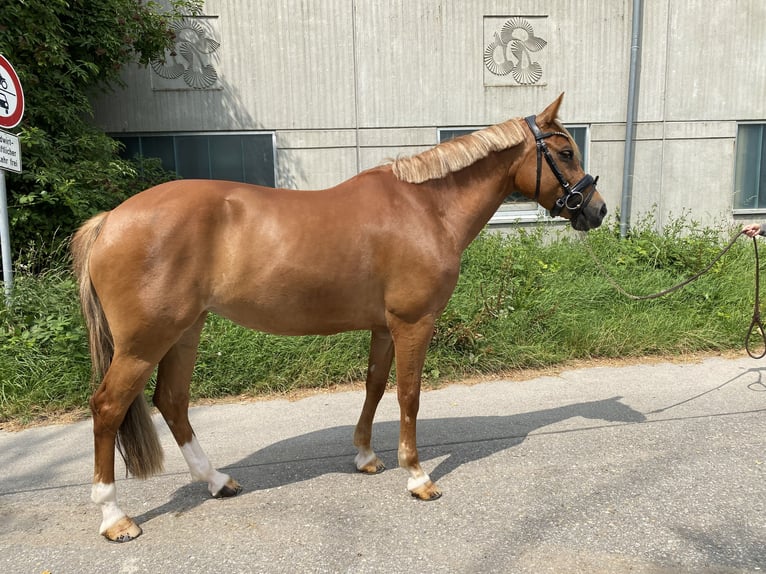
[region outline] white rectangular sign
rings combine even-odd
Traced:
[[[21,173],[22,169],[22,164],[20,150],[19,137],[0,130],[0,170],[7,170]]]

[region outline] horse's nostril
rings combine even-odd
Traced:
[[[599,213],[602,218],[606,216],[608,210],[606,204],[603,204],[599,212]]]

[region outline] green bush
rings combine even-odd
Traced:
[[[0,311],[0,421],[10,419],[29,420],[55,412],[86,406],[90,391],[88,384],[90,373],[86,331],[79,313],[76,281],[64,266],[38,275],[18,274],[15,282],[12,305],[4,305]]]

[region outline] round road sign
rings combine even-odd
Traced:
[[[18,76],[10,63],[4,56],[0,55],[0,128],[12,128],[18,125],[22,118],[24,110],[24,98],[22,88]]]

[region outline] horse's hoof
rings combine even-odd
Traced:
[[[357,468],[358,472],[370,475],[378,474],[385,470],[385,465],[379,458],[375,457],[375,458],[362,466]]]
[[[240,484],[234,479],[229,479],[229,481],[223,486],[220,491],[213,496],[216,498],[226,498],[235,496],[241,492],[242,488]]]
[[[102,533],[109,541],[120,543],[128,542],[136,538],[142,534],[142,529],[130,518],[126,516]]]
[[[439,499],[442,495],[441,490],[436,485],[436,484],[429,480],[428,482],[410,491],[412,496],[419,499],[419,500],[430,501]]]

